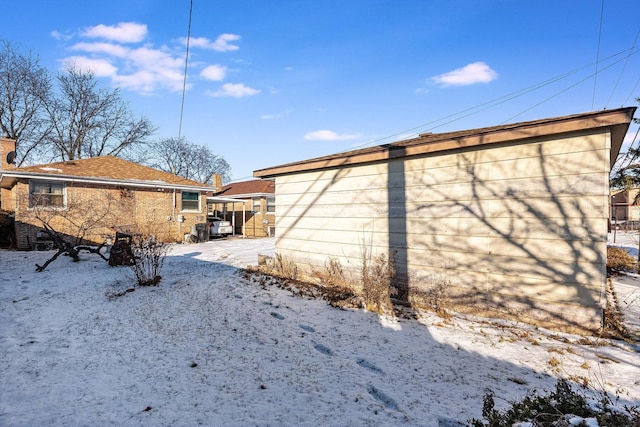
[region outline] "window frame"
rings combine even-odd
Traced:
[[[201,212],[201,201],[200,192],[192,191],[181,191],[181,212]],[[185,207],[185,201],[190,202],[197,202],[197,207],[193,208],[194,207]],[[190,195],[194,194],[197,196],[197,200],[189,199],[185,199],[185,194],[189,194]]]
[[[266,213],[275,213],[276,209],[275,196],[271,196],[273,197],[266,197]]]
[[[66,187],[67,189],[66,182],[45,180],[29,180],[29,209],[37,209],[35,208],[54,210],[63,210],[67,208],[67,194]],[[51,197],[61,197],[61,204],[51,204]],[[44,188],[49,186],[49,192],[36,192],[37,187]],[[55,193],[51,191],[54,187],[62,189],[60,193]],[[40,197],[36,197],[37,194]]]
[[[253,197],[252,200],[252,212],[257,213],[262,213],[262,198],[260,197]],[[256,204],[257,203],[258,208],[256,211]]]

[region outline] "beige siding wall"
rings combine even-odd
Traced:
[[[501,314],[542,324],[561,325],[576,329],[595,328],[599,325],[605,278],[606,239],[608,210],[609,134],[602,132],[549,140],[541,139],[526,144],[506,145],[390,161],[385,163],[279,176],[276,180],[277,253],[306,266],[322,266],[329,257],[339,258],[343,265],[358,268],[363,244],[377,253],[395,253],[399,275],[409,288],[409,294],[418,298],[444,279],[455,301],[465,303],[458,308]]]

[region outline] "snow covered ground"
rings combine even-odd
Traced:
[[[640,348],[624,343],[560,334],[525,326],[492,325],[459,318],[444,319],[426,312],[417,320],[383,319],[367,311],[334,309],[322,301],[296,297],[287,291],[243,279],[236,268],[257,263],[257,254],[273,254],[273,239],[231,239],[175,246],[166,260],[159,287],[139,288],[114,299],[113,294],[133,286],[134,276],[127,267],[110,267],[95,255],[81,253],[81,263],[62,256],[42,273],[35,273],[35,263],[43,263],[52,253],[0,251],[0,426],[356,426],[454,426],[481,415],[483,394],[492,389],[499,407],[524,396],[529,390],[552,390],[558,378],[571,378],[618,397],[620,404],[640,405]],[[630,323],[640,324],[640,278],[617,281],[624,293],[625,315]]]

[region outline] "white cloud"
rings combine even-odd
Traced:
[[[216,51],[221,52],[234,51],[239,49],[239,46],[229,43],[238,40],[242,37],[234,34],[225,33],[220,35],[214,42],[205,37],[191,38],[190,39],[189,43],[191,47],[197,47]],[[181,38],[181,41],[186,45],[186,38]]]
[[[220,90],[215,92],[209,92],[209,96],[220,97],[232,97],[241,98],[247,96],[251,96],[259,94],[262,91],[246,86],[242,83],[234,84],[228,83],[224,84]]]
[[[85,64],[87,68],[92,69],[97,76],[110,77],[115,83],[124,88],[144,94],[149,94],[161,89],[165,89],[174,92],[182,90],[184,81],[184,59],[162,50],[154,49],[148,47],[132,48],[126,47],[116,43],[107,43],[103,42],[95,43],[79,42],[70,49],[91,55],[91,57],[85,55],[69,57],[64,60],[64,63],[73,62],[79,66]],[[112,64],[118,62],[119,68]]]
[[[70,40],[73,36],[73,34],[64,34],[56,30],[53,30],[50,32],[50,36],[57,40],[66,41],[66,40]]]
[[[122,22],[114,26],[109,26],[101,24],[96,26],[85,29],[81,34],[82,36],[90,38],[100,38],[123,43],[136,43],[142,41],[146,37],[147,31],[147,27],[145,24],[141,24],[130,22]]]
[[[319,130],[307,133],[304,137],[307,140],[313,140],[334,141],[351,140],[360,138],[362,136],[359,134],[340,134],[336,132],[329,130]]]
[[[226,67],[218,65],[211,65],[206,67],[201,71],[200,76],[208,80],[219,81],[224,80],[226,73]]]
[[[288,116],[291,112],[293,110],[288,109],[281,112],[276,113],[272,114],[267,114],[260,116],[260,119],[265,120],[279,119]]]
[[[101,42],[93,43],[81,42],[71,46],[70,50],[74,50],[96,54],[103,54],[115,56],[121,58],[125,58],[130,55],[131,50],[128,48],[118,44]]]
[[[483,62],[476,62],[447,73],[432,77],[431,81],[444,87],[453,86],[461,86],[470,85],[478,83],[487,83],[497,79],[497,73],[486,64]]]
[[[65,58],[63,62],[65,66],[68,65],[72,65],[78,69],[84,71],[90,71],[97,77],[113,77],[117,75],[118,69],[106,59],[94,58],[90,58],[83,56],[74,56]]]
[[[177,45],[156,47],[144,41],[147,36],[147,25],[138,23],[126,22],[111,26],[102,24],[87,28],[76,34],[76,41],[68,47],[73,53],[68,57],[61,60],[64,64],[72,62],[85,69],[90,69],[99,77],[107,77],[120,87],[146,95],[154,93],[162,90],[172,92],[182,91],[184,84],[185,52],[184,46]],[[200,62],[190,61],[188,71],[190,75],[200,74],[200,85],[204,80],[221,81],[227,77],[228,69],[223,65],[210,65]],[[232,34],[221,34],[215,41],[204,38],[198,38],[190,40],[197,46],[218,51],[229,51],[239,49],[233,42],[239,40],[240,36]],[[261,91],[241,84],[223,86],[221,90],[211,95],[215,96],[243,97],[257,94]],[[66,40],[65,34],[55,31],[50,35],[60,40]],[[189,75],[186,88],[189,89],[196,80],[189,81]]]

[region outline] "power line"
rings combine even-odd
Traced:
[[[562,74],[532,85],[525,88],[502,96],[463,110],[419,125],[405,130],[401,131],[352,147],[348,151],[373,145],[382,141],[439,123],[438,125],[426,129],[422,132],[430,131],[486,110],[562,80],[592,66],[594,63],[589,63]],[[614,59],[619,56],[628,52],[628,55],[624,58],[618,59],[606,67],[598,71],[598,73],[602,72],[635,54],[640,53],[640,49],[631,48],[615,53],[605,58],[600,62],[604,63]],[[562,93],[593,77],[595,74],[591,74],[585,78],[552,96],[517,114],[508,119],[508,121]],[[412,136],[417,136],[419,133],[413,133]]]
[[[576,86],[586,81],[592,77],[596,78],[596,73],[600,73],[612,67],[622,60],[618,60],[594,73],[594,74],[590,75],[575,83],[566,88],[543,100],[526,109],[515,115],[507,119],[504,123],[508,122],[522,114],[546,102]],[[593,104],[592,107],[593,110]]]
[[[631,90],[629,94],[625,100],[623,104],[623,105],[627,103],[630,97],[632,97],[636,90],[636,89],[640,83],[640,76]]]
[[[639,37],[640,37],[640,30],[639,30],[633,42],[621,71],[615,84],[610,96],[605,105],[605,109],[607,108],[612,98],[625,71],[633,50],[635,47]],[[627,98],[622,105],[626,104],[628,98]],[[635,85],[634,88],[635,90]]]
[[[184,76],[182,92],[182,97],[180,115],[179,123],[178,140],[182,139],[181,138],[182,122],[183,118],[185,95],[186,91],[187,73],[189,52],[190,40],[191,25],[192,19],[192,5],[194,1],[190,0],[190,5],[188,25],[188,29],[186,45],[185,65],[184,70]]]

